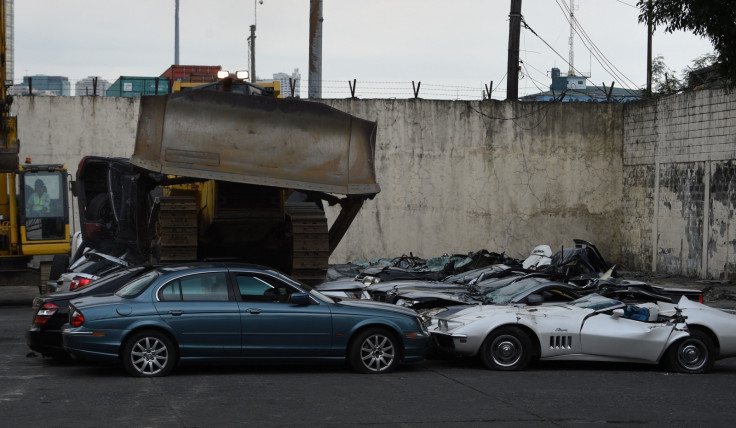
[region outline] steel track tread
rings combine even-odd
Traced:
[[[197,221],[197,210],[196,201],[193,196],[178,196],[174,197],[163,197],[159,199],[160,206],[159,213],[160,259],[163,262],[182,261],[195,261],[197,257],[197,242],[198,238]]]
[[[297,279],[314,284],[325,280],[329,261],[329,234],[326,215],[315,203],[290,203],[285,207],[291,223],[292,241],[292,256],[291,275]]]

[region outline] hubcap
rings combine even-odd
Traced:
[[[687,368],[689,370],[698,370],[706,363],[707,357],[707,350],[700,342],[691,341],[683,343],[678,354],[678,358],[683,367]]]
[[[508,367],[512,366],[518,362],[522,355],[522,346],[516,337],[509,335],[503,335],[494,339],[491,348],[491,356],[495,364],[502,367]]]
[[[361,359],[365,367],[374,372],[381,372],[390,366],[396,357],[394,346],[388,337],[381,335],[374,335],[367,338],[363,343],[361,347]]]
[[[157,338],[153,337],[146,337],[137,341],[133,346],[130,357],[134,368],[140,373],[146,375],[154,375],[158,373],[165,367],[169,357],[168,350],[165,344]]]

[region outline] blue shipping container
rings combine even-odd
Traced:
[[[113,83],[107,91],[106,96],[131,97],[138,97],[144,95],[159,95],[169,93],[169,79],[162,77],[122,76]]]

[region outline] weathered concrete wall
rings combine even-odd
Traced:
[[[621,193],[622,110],[620,105],[483,102],[456,102],[421,100],[330,100],[325,102],[336,108],[370,120],[379,121],[376,155],[377,176],[383,191],[363,209],[333,257],[337,261],[413,253],[425,257],[484,248],[523,258],[538,244],[548,244],[555,248],[572,245],[572,238],[588,239],[598,244],[606,256],[615,260],[620,257]]]
[[[736,207],[736,95],[721,88],[681,94],[649,102],[629,103],[624,108],[623,194],[624,224],[622,231],[622,258],[631,269],[653,270],[692,277],[729,279],[736,275],[736,225],[734,218]]]

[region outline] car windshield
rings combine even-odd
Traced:
[[[540,278],[527,278],[490,292],[486,294],[484,300],[496,304],[507,304],[513,301],[518,296],[544,283],[549,282],[548,280]]]
[[[581,308],[590,309],[597,311],[612,309],[625,306],[625,304],[617,300],[605,297],[595,293],[593,293],[570,302],[569,305]]]
[[[158,277],[159,273],[155,271],[152,271],[137,277],[127,283],[120,288],[114,295],[125,298],[130,298],[138,296],[142,291]]]

